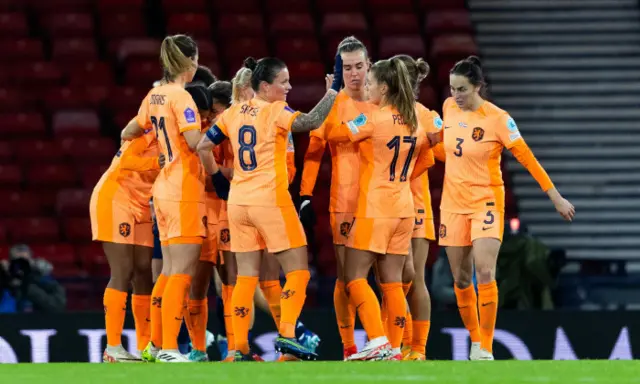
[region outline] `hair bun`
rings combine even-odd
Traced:
[[[416,60],[416,64],[418,72],[418,76],[421,80],[425,78],[429,75],[430,71],[430,67],[428,63],[422,58],[419,58]]]
[[[482,64],[480,60],[477,56],[474,55],[467,57],[466,61],[472,64],[478,66],[481,70],[482,68]]]
[[[248,57],[243,61],[244,67],[248,68],[253,71],[254,71],[257,66],[258,63],[256,59],[252,57]]]

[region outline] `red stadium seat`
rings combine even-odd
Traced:
[[[109,165],[101,164],[103,165],[82,165],[80,172],[80,177],[82,181],[82,187],[89,189],[93,189],[103,175],[109,167]]]
[[[114,122],[116,126],[120,129],[125,127],[131,120],[131,119],[135,117],[135,111],[133,114],[129,112],[119,112],[121,113],[117,113],[114,117]]]
[[[17,110],[32,110],[36,102],[33,97],[38,95],[19,88],[10,88],[0,87],[0,113],[5,112],[14,112]],[[0,132],[2,132],[3,128],[0,128]]]
[[[150,87],[153,82],[162,78],[162,70],[157,59],[132,59],[127,62],[125,77],[125,82],[126,84]]]
[[[63,164],[41,164],[29,167],[27,173],[27,180],[31,187],[64,188],[76,187],[76,174],[71,166]]]
[[[129,87],[131,86],[114,88],[109,94],[107,101],[108,107],[114,111],[125,112],[129,112],[131,116],[129,120],[136,116],[138,110],[145,96],[146,96],[150,89],[151,83],[145,87]]]
[[[96,45],[93,39],[59,39],[53,42],[53,59],[57,62],[76,62],[80,60],[97,60],[98,56]]]
[[[46,217],[35,217],[33,218],[20,218],[9,221],[9,236],[13,242],[38,243],[44,243],[57,242],[60,237],[60,232],[58,222],[54,219]]]
[[[437,72],[429,76],[434,76],[437,83],[443,85],[448,85],[449,81],[450,71],[458,60],[459,59],[443,59],[438,62]]]
[[[105,14],[121,12],[130,12],[137,11],[142,12],[143,8],[145,4],[145,0],[98,0],[98,9],[101,14]]]
[[[63,227],[63,232],[67,240],[72,241],[82,242],[86,242],[91,241],[92,237],[91,230],[91,224],[89,218],[69,218],[64,220]]]
[[[239,39],[234,39],[225,41],[225,59],[227,60],[227,64],[231,69],[234,74],[236,69],[241,67],[244,59],[249,56],[258,58],[268,56],[268,49],[265,40],[262,38],[243,38]]]
[[[13,71],[13,83],[23,86],[26,85],[41,87],[46,86],[60,86],[64,81],[64,74],[56,64],[52,62],[35,62],[17,66]]]
[[[334,13],[324,15],[322,27],[323,35],[340,35],[344,36],[353,35],[365,35],[368,31],[367,23],[363,14],[359,13]]]
[[[276,56],[285,61],[303,58],[307,60],[320,60],[320,49],[316,38],[308,37],[298,37],[292,38],[284,37],[276,40]]]
[[[273,36],[280,37],[285,37],[293,35],[297,37],[305,35],[315,35],[315,24],[309,13],[285,13],[283,14],[279,13],[273,15],[271,19],[270,31]]]
[[[108,39],[129,38],[146,37],[147,33],[145,19],[143,13],[137,12],[121,12],[123,13],[109,14],[103,14],[100,23],[102,37]]]
[[[320,101],[326,92],[326,88],[323,82],[316,82],[316,83],[294,86],[288,95],[287,102],[295,109],[304,111],[308,111]]]
[[[23,164],[28,164],[56,162],[63,156],[63,152],[55,142],[36,139],[26,139],[12,142],[12,145],[15,150],[18,163]]]
[[[103,87],[88,87],[79,85],[74,87],[53,88],[47,91],[44,95],[44,103],[46,108],[50,111],[54,111],[66,109],[83,109],[98,108],[107,96],[107,90]]]
[[[49,0],[45,1],[37,0],[27,0],[30,4],[30,8],[38,13],[63,12],[92,12],[94,0]]]
[[[240,37],[249,37],[262,36],[265,30],[262,15],[258,13],[250,14],[245,14],[234,13],[230,14],[223,14],[219,16],[218,27],[218,35],[224,39]]]
[[[42,115],[38,113],[14,113],[10,114],[0,114],[0,129],[4,139],[8,136],[19,137],[35,137],[44,135],[46,131],[45,122]]]
[[[92,162],[105,164],[110,162],[116,153],[117,149],[114,140],[110,138],[101,137],[95,138],[80,138],[76,137],[67,137],[58,141],[58,144],[66,156],[70,157],[75,162],[91,163]]]
[[[415,15],[411,13],[392,13],[388,14],[382,13],[375,16],[374,23],[375,28],[379,35],[398,34],[419,34],[419,28],[418,21]]]
[[[207,15],[194,13],[185,13],[183,14],[173,14],[168,17],[167,28],[167,32],[170,34],[182,33],[199,38],[210,38],[212,34],[211,21]]]
[[[413,0],[367,0],[367,8],[371,10],[375,14],[379,14],[399,12],[414,13]]]
[[[429,10],[446,9],[461,9],[459,10],[465,9],[465,0],[448,0],[444,1],[440,0],[418,0],[418,4],[421,11]]]
[[[12,143],[7,141],[4,141],[0,142],[0,164],[4,164],[9,162],[13,159],[14,155],[14,149]]]
[[[65,189],[58,191],[55,209],[59,217],[86,217],[87,215],[92,191],[85,189]]]
[[[114,57],[119,61],[124,61],[133,58],[156,58],[157,60],[161,45],[161,41],[156,39],[146,38],[136,38],[132,39],[116,40],[109,43],[109,54]]]
[[[80,111],[71,111],[59,112],[53,115],[52,122],[52,127],[56,136],[67,135],[95,136],[99,134],[100,128],[100,120],[97,114],[93,111],[86,110],[84,111],[78,110]]]
[[[441,104],[434,90],[430,85],[426,83],[422,83],[420,87],[418,101],[428,108],[432,110],[441,110]]]
[[[55,13],[53,14],[47,15],[43,21],[45,28],[50,35],[57,38],[66,37],[75,37],[92,36],[94,32],[94,25],[92,13]]]
[[[209,40],[201,40],[197,41],[198,46],[199,62],[203,62],[201,63],[208,66],[210,62],[217,62],[218,58],[217,48],[215,44]],[[214,75],[218,76],[219,74],[213,71]]]
[[[379,42],[378,57],[389,57],[398,54],[406,54],[415,57],[423,57],[424,59],[426,53],[423,40],[419,35],[408,35],[404,36],[398,36],[382,37]]]
[[[33,39],[19,39],[7,40],[9,39],[0,41],[0,52],[3,52],[3,59],[8,62],[25,61],[39,61],[44,59],[43,43],[39,40]]]
[[[36,193],[21,191],[0,191],[0,216],[7,217],[14,217],[37,216],[44,214],[43,210],[43,206],[40,201],[38,194]]]
[[[290,73],[291,81],[294,85],[300,82],[305,82],[313,81],[322,82],[326,74],[324,65],[322,63],[315,61],[292,61],[287,63],[288,68]]]
[[[27,19],[23,13],[0,13],[0,35],[4,38],[26,38],[29,34],[29,29]]]
[[[19,166],[15,165],[0,165],[0,186],[8,188],[16,188],[22,183],[23,179],[23,174],[22,170]]]
[[[165,13],[167,14],[183,12],[189,12],[206,13],[208,10],[207,0],[162,0],[162,5]]]
[[[266,9],[268,13],[274,14],[285,12],[310,13],[310,5],[308,0],[266,0]]]
[[[95,276],[109,276],[109,266],[101,243],[97,242],[88,243],[76,246],[76,255],[82,264],[92,277]]]
[[[214,0],[213,5],[214,9],[217,14],[228,13],[239,13],[256,12],[260,12],[261,9],[259,0],[236,0],[232,1],[224,0]]]
[[[467,34],[456,34],[454,35],[447,35],[436,37],[432,42],[430,58],[438,61],[446,59],[455,60],[460,60],[465,58],[470,55],[478,53],[478,49],[472,36]]]
[[[78,262],[75,250],[73,246],[69,244],[62,243],[54,244],[49,244],[35,245],[31,246],[31,249],[35,258],[42,258],[52,263],[56,269],[59,266],[77,266]]]
[[[0,0],[0,11],[4,12],[17,11],[23,11],[27,4],[24,0]]]
[[[323,0],[321,1],[317,1],[316,4],[317,9],[322,13],[328,13],[351,12],[358,13],[363,11],[364,9],[362,0]]]
[[[82,61],[78,63],[67,63],[65,66],[70,85],[84,86],[111,85],[115,82],[113,74],[112,66],[105,62],[93,61]]]
[[[425,19],[425,31],[429,37],[451,32],[458,33],[465,33],[474,34],[473,26],[469,14],[466,10],[446,10],[444,11],[439,11],[429,12]]]

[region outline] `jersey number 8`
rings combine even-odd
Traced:
[[[241,168],[245,171],[251,171],[257,169],[257,162],[255,150],[255,146],[257,142],[257,134],[254,126],[248,125],[243,125],[239,131],[238,143],[239,143],[238,157]],[[249,163],[246,162],[244,154],[247,152],[249,153]]]

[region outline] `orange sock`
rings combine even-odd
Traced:
[[[282,288],[279,280],[260,281],[260,288],[263,293],[268,304],[277,329],[279,329],[280,325],[281,315],[281,298]]]
[[[382,295],[381,306],[380,304],[381,312],[381,318],[385,335],[388,337],[389,326],[388,321],[389,318],[388,313],[388,309],[386,299],[384,295]]]
[[[224,313],[223,313],[225,325],[227,341],[228,342],[229,350],[235,350],[235,339],[233,329],[233,322],[232,297],[234,286],[228,285],[222,285],[222,298],[224,306]]]
[[[188,300],[188,310],[190,318],[192,333],[191,341],[193,345],[193,348],[199,351],[206,352],[206,334],[208,318],[208,299],[206,298],[202,300]]]
[[[162,348],[162,317],[161,313],[162,305],[162,298],[168,279],[167,275],[160,274],[156,282],[152,291],[152,298],[150,311],[151,329],[151,337],[150,341],[154,344],[155,347]]]
[[[162,297],[163,304],[162,307],[162,337],[163,341],[162,350],[178,350],[177,339],[183,319],[183,311],[185,304],[185,297],[189,290],[192,279],[190,275],[182,274],[175,274],[169,277]]]
[[[337,323],[339,327],[339,331],[342,341],[344,349],[355,346],[354,334],[355,320],[355,308],[351,304],[346,294],[344,282],[336,280],[334,291],[334,306],[336,314]]]
[[[406,328],[406,317],[407,311],[406,304],[406,300],[402,290],[402,283],[385,283],[381,284],[382,290],[385,297],[389,315],[388,326],[388,338],[392,348],[400,348],[405,326]]]
[[[405,346],[410,346],[412,342],[413,336],[413,321],[409,306],[407,305],[406,325],[404,329],[402,345]],[[412,285],[412,281],[407,284],[403,283],[402,288],[404,296],[406,297],[410,290]]]
[[[121,337],[123,329],[126,312],[126,305],[128,293],[120,291],[110,288],[106,288],[104,293],[103,302],[105,313],[105,326],[107,337],[107,345],[112,346],[116,346],[121,345]]]
[[[470,334],[471,342],[481,342],[481,337],[479,327],[478,311],[477,306],[477,296],[473,285],[471,285],[464,289],[459,289],[456,285],[454,288],[458,307],[463,323]]]
[[[150,317],[151,295],[134,295],[132,297],[132,309],[136,331],[137,345],[137,350],[141,351],[145,349],[150,340],[151,330],[150,326],[151,322]]]
[[[187,292],[184,299],[183,303],[183,307],[182,314],[185,325],[186,325],[190,340],[194,340],[193,325],[193,321],[192,321],[188,306],[189,298],[189,292]]]
[[[238,276],[236,284],[232,295],[231,306],[233,325],[235,350],[245,354],[249,353],[249,346],[248,335],[251,318],[250,313],[253,307],[253,299],[255,291],[259,278],[251,276]]]
[[[497,316],[498,306],[498,288],[495,280],[486,284],[478,284],[478,295],[480,319],[481,347],[492,353],[492,347]]]
[[[351,304],[356,308],[359,318],[370,340],[385,336],[381,320],[381,315],[380,308],[377,297],[372,289],[369,285],[366,279],[357,279],[348,283],[346,287]]]
[[[411,345],[411,351],[416,352],[426,355],[426,346],[428,338],[430,327],[430,321],[424,321],[415,320],[413,323],[413,337]]]
[[[286,282],[282,291],[281,298],[281,309],[282,313],[279,331],[281,336],[285,338],[295,338],[295,332],[296,324],[306,300],[306,291],[308,283],[310,279],[310,272],[307,270],[298,270],[286,274]]]

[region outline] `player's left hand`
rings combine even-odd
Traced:
[[[575,207],[566,199],[561,197],[553,202],[556,209],[559,214],[567,221],[571,222],[575,214]]]
[[[334,75],[332,74],[327,74],[325,77],[326,91],[328,91],[332,86],[334,78]]]

